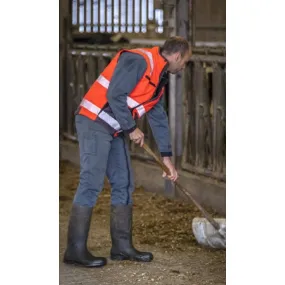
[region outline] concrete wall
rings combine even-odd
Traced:
[[[181,183],[202,205],[210,207],[216,211],[222,216],[226,216],[226,189],[225,185],[212,182],[210,179],[203,178],[203,179],[189,173],[183,172],[179,172],[179,179]],[[162,194],[169,197],[169,198],[183,200],[190,203],[192,202],[176,189],[174,197],[165,192],[165,183],[170,183],[161,177],[162,173],[161,169],[151,162],[143,162],[132,158],[132,163],[135,175],[136,186],[142,186],[146,191],[150,191]],[[75,164],[79,165],[79,153],[77,144],[69,141],[60,141],[60,159],[67,160]]]

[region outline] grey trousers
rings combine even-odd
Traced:
[[[107,177],[111,185],[111,205],[125,205],[132,204],[132,194],[134,190],[134,184],[133,173],[131,167],[129,149],[125,139],[122,135],[114,138],[102,125],[85,117],[80,115],[76,115],[75,121],[79,144],[80,154],[80,181],[73,202],[82,206],[94,207],[96,203],[99,194],[103,189],[105,175]]]

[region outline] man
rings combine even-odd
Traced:
[[[170,159],[172,155],[168,123],[168,119],[163,107],[162,100],[168,72],[174,74],[182,70],[190,59],[191,53],[188,42],[180,37],[172,37],[167,40],[162,47],[145,48],[119,51],[88,91],[80,104],[75,118],[80,151],[80,179],[77,191],[75,195],[71,212],[68,233],[68,243],[63,262],[90,267],[97,267],[106,265],[106,258],[93,256],[87,249],[87,241],[93,208],[103,187],[105,174],[111,185],[111,201],[110,230],[112,242],[111,255],[111,260],[129,260],[149,262],[153,259],[152,253],[139,251],[134,248],[132,242],[132,193],[134,189],[133,175],[130,163],[130,155],[126,141],[126,137],[143,147],[144,135],[141,130],[137,128],[135,120],[146,114],[154,136],[164,162],[169,169],[171,174],[168,178],[174,181],[178,178],[177,172]]]

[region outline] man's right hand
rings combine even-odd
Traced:
[[[144,142],[144,135],[142,131],[138,128],[137,127],[134,131],[129,134],[130,138],[130,140],[135,142],[136,144],[140,144],[141,148],[143,146]]]

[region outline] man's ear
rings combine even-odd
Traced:
[[[176,53],[175,54],[175,61],[178,62],[180,60],[181,56],[179,52],[178,52]]]

